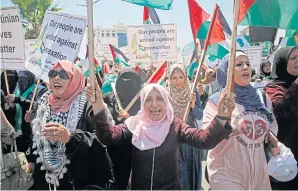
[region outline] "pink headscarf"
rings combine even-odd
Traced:
[[[155,148],[160,146],[164,141],[168,134],[171,125],[174,119],[174,113],[173,108],[170,102],[169,97],[168,91],[163,87],[157,84],[147,84],[143,89],[141,93],[141,109],[136,116],[129,117],[125,122],[126,125],[130,131],[133,135],[132,140],[132,144],[140,150],[147,150]],[[152,121],[146,114],[144,110],[144,104],[146,99],[149,94],[153,89],[158,90],[162,96],[166,104],[166,115],[159,121]]]
[[[52,110],[53,108],[54,112],[68,112],[71,104],[74,98],[80,94],[83,90],[85,86],[85,82],[83,74],[81,70],[74,64],[72,62],[63,60],[56,63],[52,68],[52,71],[60,66],[67,72],[70,82],[69,86],[67,88],[62,96],[58,99],[52,94],[48,97],[48,102]]]

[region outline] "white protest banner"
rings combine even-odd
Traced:
[[[245,52],[248,56],[250,63],[251,67],[257,69],[255,70],[259,70],[262,59],[262,47],[260,46],[248,46],[246,47],[241,47],[240,49]]]
[[[20,15],[19,10],[17,7],[1,7],[1,47],[1,53],[0,57],[1,69],[13,69],[11,70],[20,69],[24,69],[25,63],[24,38],[24,34]]]
[[[131,62],[156,62],[173,61],[177,61],[177,30],[175,24],[167,24],[163,25],[150,25],[132,26],[128,26],[127,31],[128,45],[130,54],[130,58]]]
[[[36,39],[27,39],[29,40],[25,40],[25,55],[26,59],[28,56],[29,58],[30,48],[33,44],[36,44],[34,43],[38,40]]]
[[[98,38],[95,42],[95,54],[97,59],[103,60],[107,59],[109,61],[113,61],[113,58],[109,45],[110,44],[116,47],[118,47],[118,39],[117,37],[113,37],[107,38],[108,37],[104,38]]]
[[[86,17],[70,15],[70,14],[59,13],[47,11],[43,21],[41,32],[39,37],[36,42],[30,45],[29,55],[26,59],[26,69],[30,71],[34,74],[39,78],[47,82],[48,82],[48,72],[52,67],[58,60],[68,60],[73,62],[76,58],[80,50],[82,40],[87,26],[87,22]]]

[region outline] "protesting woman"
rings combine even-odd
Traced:
[[[149,84],[143,88],[141,95],[141,109],[137,115],[129,117],[124,123],[116,126],[112,125],[107,122],[106,116],[103,105],[102,94],[97,86],[96,93],[98,105],[97,108],[102,108],[102,112],[97,116],[96,124],[99,130],[98,137],[106,144],[123,144],[131,142],[133,144],[132,153],[132,164],[131,189],[150,189],[158,190],[167,189],[176,190],[181,189],[180,177],[178,167],[178,153],[180,143],[186,143],[199,148],[212,148],[229,135],[231,131],[230,127],[227,123],[227,116],[223,111],[225,107],[230,113],[234,106],[233,98],[225,96],[221,99],[216,117],[206,130],[201,130],[197,128],[193,128],[183,122],[178,118],[174,117],[174,111],[169,99],[170,99],[168,92],[162,86],[155,84]],[[92,90],[88,89],[88,96],[92,96]]]
[[[191,127],[195,128],[199,128],[196,120],[201,120],[203,116],[203,112],[200,105],[200,98],[197,92],[195,93],[191,93],[191,87],[188,80],[186,71],[185,67],[181,64],[173,64],[170,69],[170,76],[169,93],[171,97],[171,103],[174,110],[175,116],[183,119],[188,102],[191,101],[191,105],[190,112],[188,116],[187,124]],[[190,145],[182,143],[180,146],[179,159],[179,169],[181,176],[182,188],[185,190],[200,190],[201,186],[202,174],[201,157],[200,149],[194,147]]]
[[[296,139],[298,135],[298,129],[297,131],[298,123],[298,57],[298,49],[294,47],[285,47],[280,49],[275,53],[274,58],[273,66],[271,76],[272,80],[268,82],[267,86],[265,87],[265,91],[269,96],[273,104],[273,110],[276,117],[279,128],[279,132],[277,136],[280,141],[290,148],[293,153],[296,160],[298,160],[298,148]],[[281,183],[283,182],[272,183],[272,188],[277,190],[281,189],[292,190],[298,190],[298,178],[296,175],[296,178],[289,182]]]
[[[230,124],[234,131],[229,138],[221,142],[213,149],[208,152],[207,165],[209,177],[209,183],[212,190],[254,190],[258,189],[267,190],[271,190],[267,168],[266,158],[264,150],[264,140],[269,130],[277,135],[277,124],[270,110],[262,103],[261,98],[255,89],[250,85],[251,77],[251,69],[247,55],[244,52],[236,51],[236,60],[234,74],[235,83],[233,88],[235,93],[236,105],[231,117]],[[212,95],[206,105],[203,122],[203,128],[207,128],[212,124],[217,112],[219,104],[220,96],[223,92],[226,85],[228,66],[228,62],[229,56],[226,56],[220,64],[218,69],[216,79],[223,89]],[[267,102],[268,107],[272,107],[268,97]],[[274,143],[276,148],[277,142]]]
[[[264,80],[269,80],[272,78],[270,77],[271,71],[271,63],[267,60],[265,60],[261,63],[260,68],[260,74]]]
[[[33,154],[28,160],[32,163],[28,166],[33,169],[33,176],[35,184],[33,189],[38,190],[45,190],[53,188],[70,190],[77,189],[83,189],[91,185],[97,189],[101,187],[106,190],[109,180],[113,180],[111,172],[111,164],[105,146],[99,142],[95,134],[96,130],[95,121],[102,108],[96,107],[96,103],[89,102],[86,96],[84,83],[85,81],[82,71],[75,65],[68,61],[59,61],[53,67],[48,74],[51,91],[46,92],[40,99],[36,117],[33,121],[33,144],[31,152]],[[36,162],[35,166],[32,164]]]

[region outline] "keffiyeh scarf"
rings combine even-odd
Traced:
[[[33,131],[34,135],[33,140],[33,149],[37,149],[32,153],[38,156],[36,162],[42,164],[41,170],[45,170],[46,172],[45,178],[48,183],[50,188],[50,184],[54,185],[54,191],[59,185],[59,179],[62,179],[64,175],[67,171],[67,164],[70,164],[70,162],[65,154],[66,149],[65,144],[61,143],[57,141],[48,141],[41,135],[42,127],[47,123],[51,122],[55,122],[64,125],[71,133],[75,130],[80,119],[83,113],[84,108],[87,101],[87,98],[84,91],[78,95],[72,102],[69,111],[64,113],[60,112],[55,112],[51,110],[49,105],[47,101],[50,94],[50,92],[46,92],[42,97],[39,104],[40,105],[37,114],[36,118],[33,122]]]

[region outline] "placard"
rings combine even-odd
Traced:
[[[258,71],[260,69],[260,65],[262,61],[262,47],[260,46],[249,46],[245,47],[241,47],[240,49],[245,52],[248,56],[250,62],[251,68],[254,68]]]
[[[1,53],[0,57],[1,69],[22,70],[25,66],[25,55],[24,34],[20,15],[18,7],[1,7],[1,42],[0,49]]]
[[[177,61],[177,30],[175,24],[155,25],[151,25],[132,26],[128,26],[127,30],[128,40],[128,46],[130,54],[130,60],[133,62],[152,62]]]
[[[110,61],[113,61],[113,58],[109,45],[110,44],[116,47],[118,47],[118,39],[117,37],[113,37],[109,38],[105,37],[107,38],[100,38],[96,39],[95,44],[95,57],[99,59],[100,60],[104,60],[106,59]]]
[[[39,38],[35,42],[30,44],[28,57],[26,59],[26,69],[30,71],[34,74],[39,78],[47,82],[48,82],[48,72],[57,61],[62,60],[68,60],[73,62],[77,56],[79,52],[81,44],[87,25],[87,21],[86,17],[72,15],[63,13],[59,13],[47,11],[43,21],[42,27]]]

